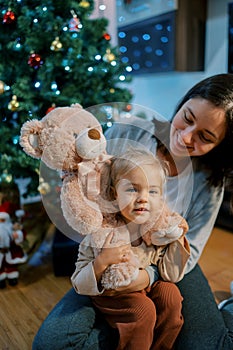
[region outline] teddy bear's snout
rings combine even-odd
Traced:
[[[88,132],[88,137],[91,139],[95,140],[99,140],[101,137],[101,136],[100,132],[96,129],[90,129]]]

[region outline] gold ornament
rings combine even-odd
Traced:
[[[17,110],[19,106],[19,102],[17,101],[17,97],[18,96],[14,95],[13,94],[12,99],[9,103],[8,105],[8,109],[12,111],[16,111]]]
[[[5,84],[1,79],[0,81],[0,94],[3,94],[5,90]]]
[[[115,93],[115,89],[114,88],[110,88],[109,92],[110,90],[110,93],[114,94],[112,93]]]
[[[46,182],[45,182],[43,178],[40,178],[39,183],[40,183],[38,187],[38,190],[41,195],[45,195],[49,193],[51,190],[51,189],[50,185]]]
[[[82,0],[79,5],[80,7],[84,8],[88,8],[90,5],[89,1],[83,0]]]
[[[107,48],[106,53],[103,57],[103,60],[106,62],[113,62],[111,61],[115,60],[115,55],[110,51],[112,50],[108,49]]]
[[[62,44],[59,39],[59,37],[54,38],[56,39],[51,43],[50,49],[53,51],[58,51],[62,49]]]

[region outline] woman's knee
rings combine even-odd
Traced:
[[[96,316],[96,312],[89,297],[78,295],[72,289],[64,296],[49,314],[42,324],[34,339],[32,349],[34,350],[73,349],[74,344],[79,349],[84,348],[86,342],[94,343],[95,349],[98,349],[97,345],[100,331],[99,329],[95,329]]]

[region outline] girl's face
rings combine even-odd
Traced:
[[[170,147],[172,154],[179,157],[190,156],[200,156],[206,154],[219,144],[224,139],[226,131],[226,124],[225,111],[221,108],[215,106],[206,99],[198,98],[194,98],[187,101],[176,114],[172,122],[170,134]]]
[[[135,168],[117,182],[116,189],[116,199],[120,210],[127,223],[132,222],[138,224],[142,224],[146,222],[150,218],[152,214],[157,215],[161,209],[162,183],[161,176],[159,171],[155,166],[149,165],[143,165],[143,166]]]

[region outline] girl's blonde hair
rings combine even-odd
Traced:
[[[117,182],[124,176],[137,167],[142,167],[145,165],[151,165],[155,167],[156,171],[155,176],[160,176],[161,182],[161,189],[165,183],[166,175],[167,171],[164,163],[163,163],[149,151],[145,149],[133,149],[129,149],[124,153],[119,156],[113,157],[112,160],[109,179],[110,180],[109,187],[109,195],[112,200],[113,198],[112,189],[115,189]]]

